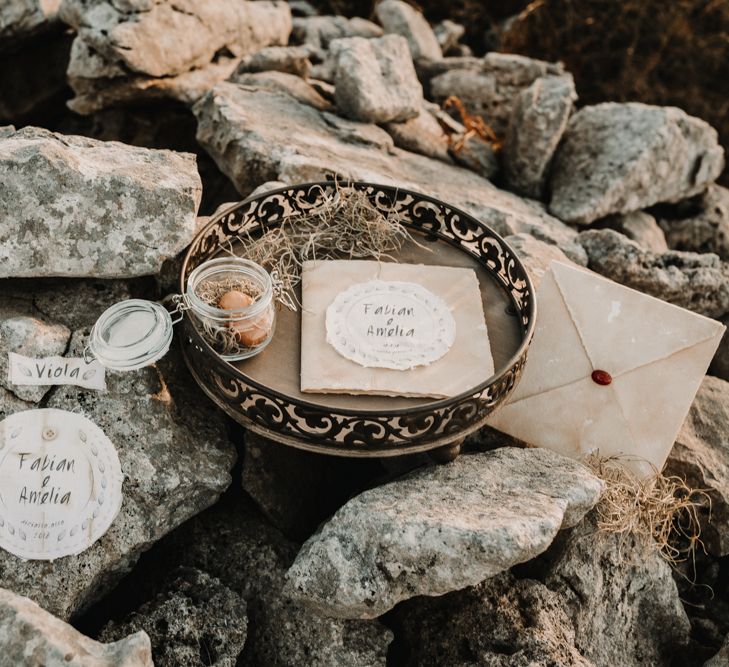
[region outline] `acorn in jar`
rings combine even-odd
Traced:
[[[249,260],[231,257],[211,260],[202,264],[191,273],[187,283],[186,300],[190,313],[206,341],[219,354],[228,361],[242,360],[259,353],[269,344],[274,332],[276,315],[271,277],[261,266]]]

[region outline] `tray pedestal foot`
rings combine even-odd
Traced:
[[[436,462],[442,464],[450,462],[456,459],[460,453],[462,445],[466,438],[462,438],[447,445],[442,446],[429,451],[428,454],[431,459]]]

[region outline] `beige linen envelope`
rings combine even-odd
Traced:
[[[477,276],[471,268],[406,264],[365,260],[304,261],[302,279],[301,392],[385,395],[416,397],[450,397],[472,389],[495,373]],[[338,294],[353,285],[373,280],[416,282],[444,300],[456,321],[456,339],[450,350],[441,358],[430,364],[405,371],[362,366],[342,356],[326,340],[325,311]]]
[[[643,478],[663,466],[725,329],[720,323],[613,282],[591,272],[553,261],[537,292],[538,312],[536,329],[521,380],[507,404],[488,419],[491,426],[528,443],[549,448],[575,459],[597,451],[602,456],[622,455],[624,464]],[[607,371],[613,378],[609,385],[599,385],[590,377],[595,370]]]

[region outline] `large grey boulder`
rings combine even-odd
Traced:
[[[440,595],[478,583],[546,550],[561,528],[573,527],[598,500],[603,484],[580,464],[543,449],[527,450],[507,447],[492,452],[461,456],[450,464],[421,469],[403,478],[365,492],[349,501],[305,543],[287,574],[289,593],[301,602],[325,614],[341,618],[375,618],[402,601],[417,595]]]
[[[707,375],[697,395],[666,463],[665,474],[680,476],[691,488],[704,490],[709,499],[700,515],[702,523],[701,538],[708,549],[715,556],[729,556],[729,382]]]
[[[704,121],[690,116],[679,108],[651,106],[639,103],[605,103],[585,107],[572,117],[552,164],[550,212],[563,220],[578,224],[586,224],[610,214],[636,211],[660,202],[675,202],[701,192],[721,173],[724,163],[724,151],[718,143],[717,132]]]
[[[450,96],[457,96],[464,104],[468,112],[483,117],[499,136],[505,135],[519,94],[526,89],[538,78],[548,74],[564,74],[561,64],[545,62],[514,54],[506,54],[491,52],[482,58],[466,57],[447,58],[423,65],[419,72],[421,79],[435,101],[441,104]]]
[[[153,599],[145,603],[135,612],[120,621],[112,621],[105,626],[99,635],[99,640],[107,642],[115,641],[132,633],[146,632],[152,642],[152,655],[155,667],[197,667],[201,664],[211,667],[235,667],[237,659],[243,648],[246,637],[247,619],[245,601],[221,582],[205,573],[193,568],[179,568],[171,573],[162,590],[158,591]]]
[[[0,666],[9,667],[153,667],[149,637],[143,631],[109,644],[103,644],[86,637],[67,624],[51,615],[31,600],[0,588]]]
[[[375,7],[375,14],[387,33],[398,34],[406,38],[412,55],[413,59],[423,58],[434,59],[443,58],[439,42],[433,30],[424,16],[410,5],[400,0],[384,0]]]
[[[227,437],[224,417],[201,394],[183,367],[184,363],[178,353],[170,353],[159,365],[127,373],[107,373],[107,393],[88,391],[72,386],[52,388],[46,406],[82,413],[99,426],[116,446],[124,476],[122,509],[107,533],[85,552],[51,562],[25,561],[0,550],[0,585],[31,598],[59,617],[66,619],[84,609],[112,588],[134,565],[141,554],[169,531],[215,502],[231,481],[230,472],[235,460],[235,451]],[[4,416],[33,406],[11,399],[0,389],[0,415]],[[74,333],[68,354],[77,357],[82,353],[89,332],[87,328]],[[86,305],[79,300],[74,309],[85,313]],[[94,315],[92,303],[88,318]]]
[[[299,102],[287,94],[267,92],[255,86],[240,86],[222,82],[193,107],[198,120],[197,138],[243,195],[266,181],[293,183],[321,180],[333,175],[350,180],[360,180],[394,185],[430,194],[467,211],[503,235],[525,231],[546,242],[558,245],[575,261],[586,264],[585,252],[576,242],[576,232],[548,214],[538,203],[525,200],[493,186],[490,182],[467,170],[395,148],[389,135],[378,127],[346,120]]]
[[[46,29],[56,21],[61,0],[4,0],[0,5],[0,40],[5,43],[11,39],[25,38]]]
[[[415,598],[400,605],[392,613],[394,625],[402,626],[398,636],[406,658],[400,662],[408,667],[429,664],[452,667],[468,664],[527,667],[555,665],[577,667],[668,665],[677,652],[685,648],[689,640],[689,624],[668,564],[650,547],[629,537],[597,532],[594,515],[589,516],[576,527],[561,534],[544,555],[508,573],[503,573],[476,586],[437,598]]]
[[[678,250],[717,254],[725,261],[729,260],[729,189],[712,183],[702,195],[679,206],[674,215],[659,215],[659,223],[665,234],[669,247]]]
[[[369,39],[359,37],[345,38],[333,41],[330,47],[336,59],[335,86],[335,97],[337,106],[342,115],[355,120],[366,122],[385,122],[406,120],[417,116],[424,103],[422,87],[417,78],[406,40],[399,35],[387,35],[381,38]]]
[[[192,240],[202,187],[194,155],[163,150],[154,150],[74,136],[61,135],[38,128],[28,127],[0,138],[0,277],[77,276],[110,277],[129,277],[157,273],[165,260],[176,255]]]
[[[503,154],[504,173],[509,186],[521,194],[537,199],[544,198],[548,168],[564,131],[577,96],[572,75],[565,74],[540,77],[517,96],[504,143]]]
[[[588,267],[612,280],[672,303],[710,317],[718,318],[729,312],[729,266],[713,254],[702,254],[674,251],[655,253],[645,250],[622,234],[610,229],[583,231],[578,238],[589,258]]]
[[[192,103],[207,89],[230,74],[241,56],[271,45],[286,45],[291,29],[291,14],[288,4],[280,1],[214,0],[203,2],[162,0],[150,3],[146,0],[127,0],[121,4],[106,0],[64,0],[60,12],[60,18],[77,30],[68,70],[69,82],[78,96],[68,104],[78,113],[87,114],[110,105],[164,97],[170,97]]]
[[[242,667],[290,667],[304,665],[315,667],[385,667],[388,647],[393,637],[391,631],[377,621],[343,621],[318,614],[295,601],[284,591],[285,573],[295,557],[297,545],[286,540],[245,501],[228,497],[177,531],[164,546],[164,559],[204,571],[217,578],[246,599],[249,622],[245,646],[237,664]]]

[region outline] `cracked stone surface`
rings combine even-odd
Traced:
[[[0,588],[0,664],[8,667],[24,665],[30,666],[59,667],[63,665],[97,667],[154,667],[151,654],[150,639],[144,632],[139,632],[109,644],[100,643],[81,634],[71,626],[56,618],[29,599]]]
[[[101,631],[99,639],[106,642],[116,641],[132,633],[146,632],[151,639],[154,667],[197,667],[202,664],[208,667],[233,667],[245,644],[247,624],[246,605],[242,598],[218,580],[194,568],[178,568],[171,573],[161,590],[135,612],[120,621],[111,621]]]
[[[434,59],[442,58],[441,48],[437,37],[423,14],[401,0],[385,0],[377,4],[375,12],[386,33],[398,34],[406,38],[413,59],[423,58]]]
[[[35,317],[28,316],[13,308],[5,308],[0,302],[0,384],[14,393],[17,397],[26,401],[38,403],[45,395],[51,386],[15,385],[8,380],[8,369],[9,365],[8,354],[12,352],[32,358],[63,355],[70,339],[71,331],[62,324],[44,321]]]
[[[113,278],[146,275],[158,272],[165,260],[178,254],[193,239],[202,187],[194,155],[164,150],[154,150],[50,132],[39,128],[27,127],[0,137],[0,277],[76,276]]]
[[[588,267],[612,280],[677,305],[707,316],[717,318],[729,312],[729,266],[715,255],[673,251],[657,253],[646,250],[622,234],[610,229],[584,231],[579,236],[579,240],[586,251],[589,259]]]
[[[708,375],[699,390],[667,461],[665,475],[679,475],[692,488],[705,490],[710,499],[711,507],[704,506],[699,514],[702,525],[701,539],[714,556],[729,556],[729,382]]]
[[[59,13],[61,19],[76,29],[77,33],[72,49],[68,71],[69,83],[78,96],[68,104],[75,112],[87,114],[108,106],[165,97],[192,103],[213,85],[233,73],[241,56],[271,45],[286,45],[292,26],[291,12],[287,3],[279,1],[209,0],[198,2],[191,0],[125,0],[119,3],[108,0],[64,0]]]
[[[549,210],[560,219],[577,224],[588,224],[609,214],[636,211],[661,202],[675,202],[703,191],[722,171],[724,164],[724,151],[718,143],[717,132],[703,120],[690,116],[678,108],[653,106],[639,103],[605,103],[585,107],[572,116],[553,161],[550,185],[552,195]]]
[[[378,621],[342,620],[319,614],[296,602],[284,591],[285,573],[296,555],[297,545],[287,540],[258,514],[247,500],[226,496],[217,505],[179,529],[164,546],[166,558],[169,562],[199,569],[218,579],[245,599],[249,621],[245,646],[237,664],[243,667],[286,667],[304,665],[315,667],[385,667],[388,647],[393,638],[392,632]]]
[[[419,67],[419,74],[434,101],[441,104],[452,95],[459,97],[469,113],[482,116],[498,135],[504,137],[519,94],[529,87],[537,78],[549,74],[564,74],[562,64],[545,62],[514,54],[506,54],[491,52],[482,58],[468,57],[455,57],[429,62]]]
[[[380,123],[405,120],[417,116],[424,103],[422,87],[417,78],[405,38],[398,35],[387,35],[381,38],[369,39],[354,37],[335,40],[330,47],[336,59],[335,84],[335,98],[338,110],[343,115],[354,120]]]
[[[287,592],[300,602],[324,614],[340,618],[375,618],[402,601],[418,595],[439,595],[473,585],[532,558],[547,549],[560,530],[576,525],[598,500],[603,483],[580,464],[543,449],[520,449],[507,447],[485,453],[461,456],[447,465],[426,467],[392,482],[366,491],[349,501],[304,544],[287,574]]]
[[[56,21],[61,0],[4,0],[0,5],[0,40],[6,41],[12,39],[26,38],[48,27]]]
[[[577,96],[573,79],[569,73],[557,76],[541,76],[517,96],[504,143],[503,157],[505,177],[512,188],[523,195],[542,200],[544,195],[549,165],[565,130]]]
[[[231,481],[230,471],[235,461],[235,451],[227,436],[224,418],[201,394],[183,367],[184,363],[178,354],[172,352],[158,365],[127,373],[107,373],[108,392],[100,393],[63,385],[51,390],[46,406],[84,414],[100,427],[116,447],[124,475],[122,508],[107,533],[83,553],[49,562],[23,560],[0,550],[0,585],[29,597],[63,620],[83,610],[112,588],[134,565],[141,554],[169,531],[215,502]],[[0,393],[0,413],[3,417],[31,406],[14,398],[3,389]],[[89,333],[87,328],[74,332],[68,355],[80,356]]]
[[[707,190],[695,199],[680,203],[671,216],[658,214],[660,226],[664,232],[669,246],[677,250],[716,254],[725,261],[729,261],[729,189],[712,183]]]
[[[379,127],[347,120],[316,109],[286,94],[263,91],[259,87],[220,83],[192,108],[198,119],[198,139],[241,193],[246,194],[259,185],[268,181],[295,183],[320,180],[335,174],[345,179],[368,181],[395,185],[427,193],[464,209],[503,235],[526,232],[541,240],[560,246],[572,260],[586,264],[586,254],[578,243],[575,231],[546,213],[541,205],[498,189],[485,179],[468,170],[394,148],[392,138]]]

